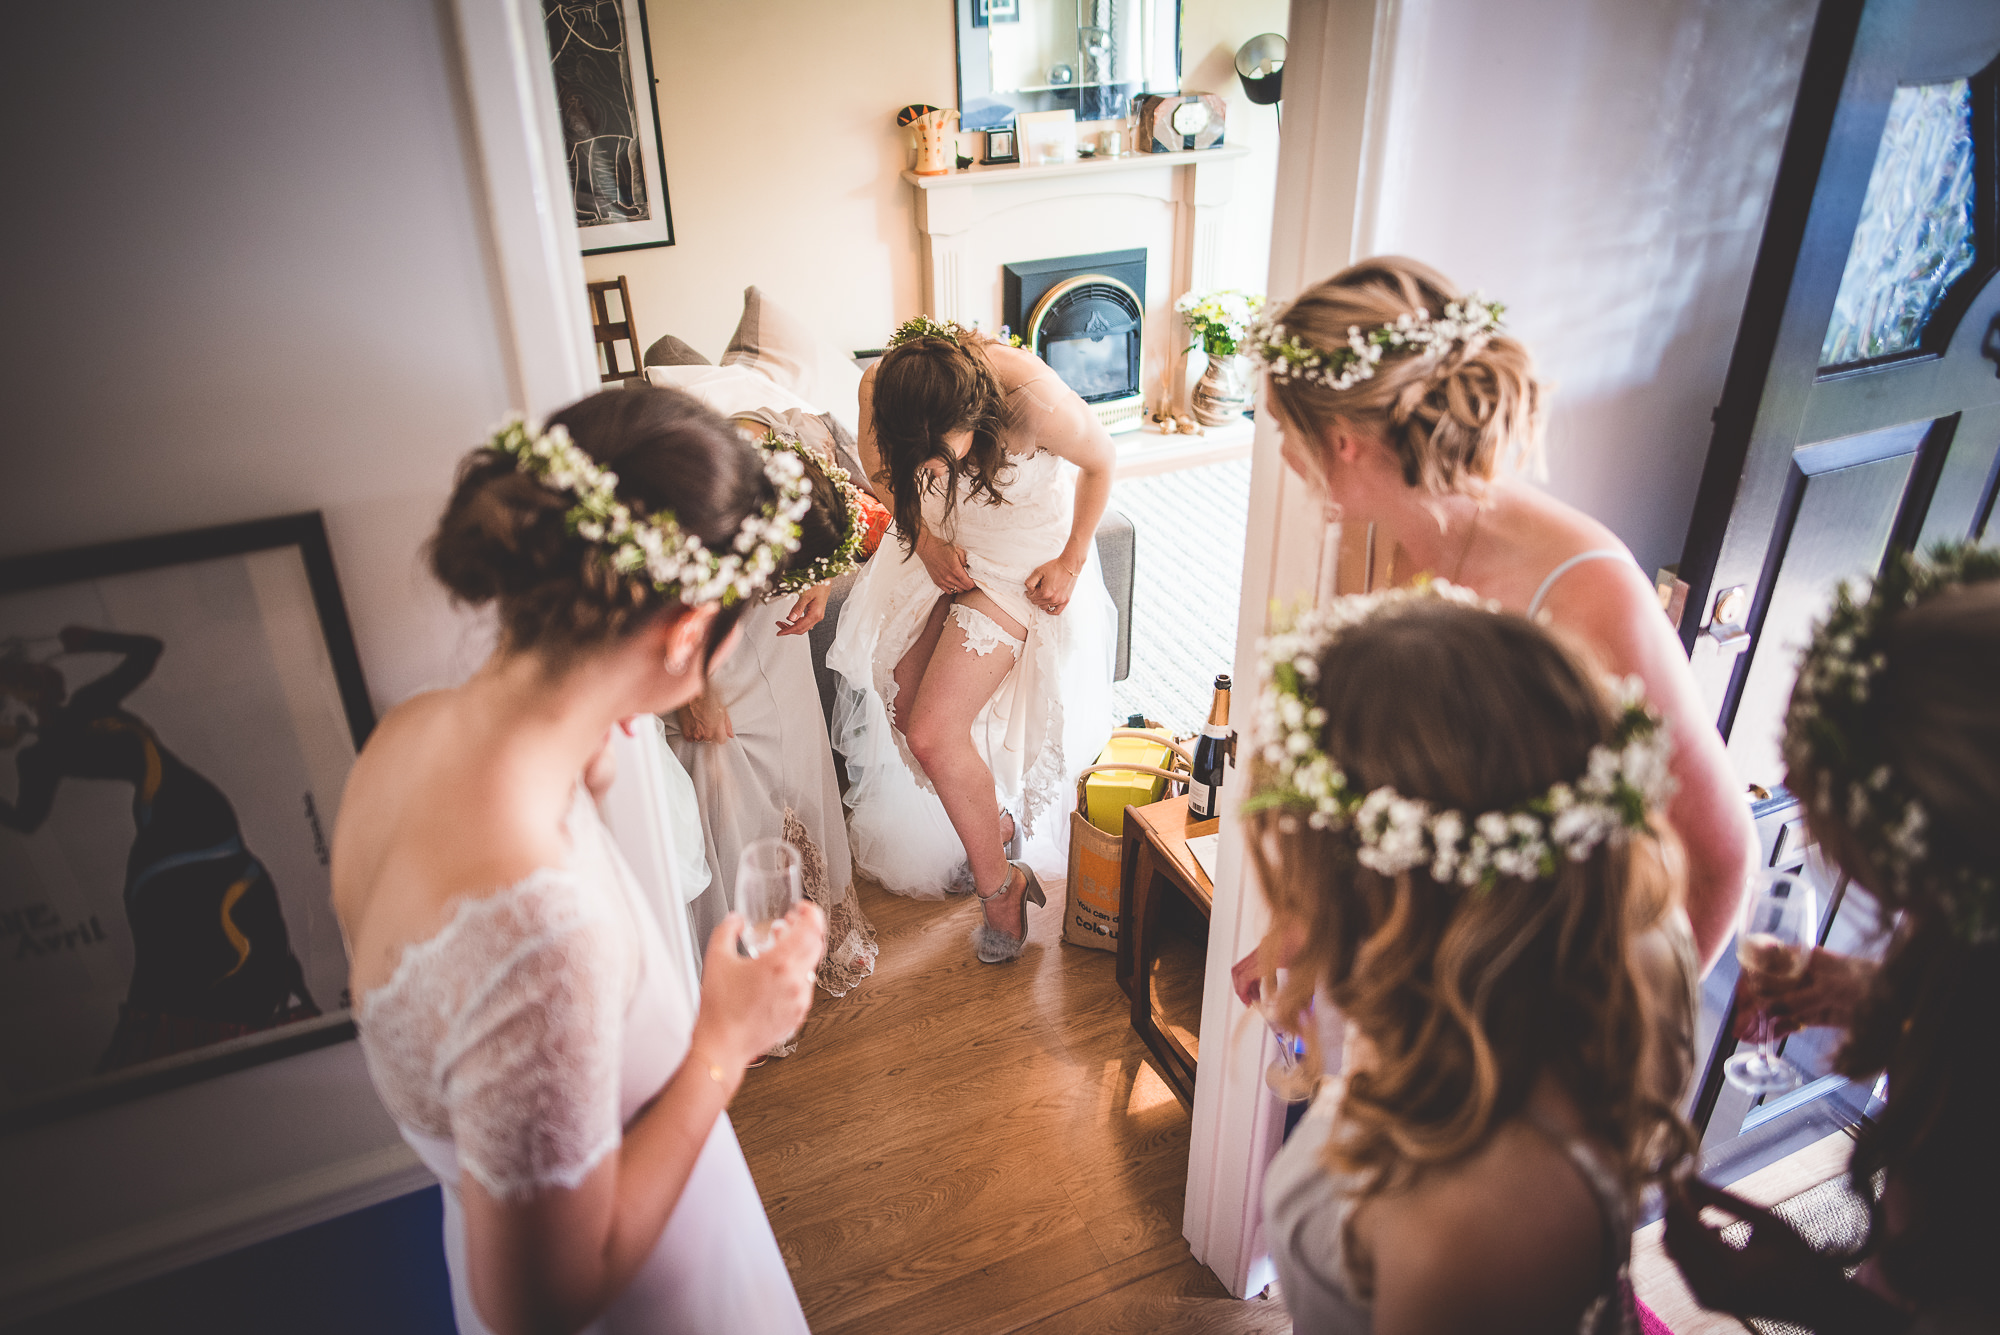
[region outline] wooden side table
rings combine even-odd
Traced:
[[[1158,1062],[1162,1074],[1183,1102],[1191,1105],[1197,1058],[1170,1032],[1161,1028],[1155,1015],[1149,982],[1160,948],[1159,916],[1167,895],[1180,894],[1207,919],[1211,914],[1213,885],[1188,848],[1186,839],[1216,832],[1220,820],[1189,823],[1184,795],[1144,806],[1128,806],[1125,811],[1117,979],[1131,1002],[1131,1024]]]

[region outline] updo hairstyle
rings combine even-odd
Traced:
[[[1648,992],[1634,942],[1679,903],[1678,851],[1669,834],[1630,833],[1604,841],[1582,862],[1561,859],[1554,878],[1498,880],[1478,888],[1434,880],[1427,865],[1389,876],[1362,865],[1349,829],[1315,829],[1297,813],[1277,807],[1251,815],[1251,853],[1274,917],[1273,940],[1289,930],[1304,940],[1274,998],[1279,1024],[1312,1040],[1313,1024],[1302,1018],[1318,991],[1366,1036],[1373,1057],[1349,1070],[1340,1126],[1327,1145],[1330,1168],[1361,1178],[1364,1196],[1404,1188],[1474,1152],[1523,1108],[1539,1074],[1550,1073],[1575,1102],[1589,1131],[1617,1149],[1633,1187],[1685,1153],[1688,1137],[1671,1103],[1685,1074],[1685,1057],[1661,1051],[1660,1000]],[[1592,748],[1613,743],[1619,712],[1593,671],[1542,629],[1520,616],[1424,599],[1343,631],[1319,658],[1315,703],[1326,713],[1318,742],[1357,792],[1381,787],[1472,818],[1521,803],[1586,773]]]
[[[539,651],[560,661],[613,641],[680,603],[655,589],[648,575],[614,572],[604,547],[569,531],[564,519],[575,499],[518,470],[512,456],[484,447],[467,455],[427,552],[432,570],[459,604],[497,606],[502,645],[511,652]],[[756,452],[725,419],[680,390],[649,386],[600,391],[554,414],[545,425],[565,427],[580,450],[617,474],[617,496],[639,513],[668,512],[713,551],[728,551],[743,520],[777,496]],[[727,638],[744,608],[741,602],[720,610],[708,634],[708,656]]]
[[[1507,461],[1517,466],[1538,459],[1547,392],[1524,345],[1509,335],[1499,333],[1455,345],[1438,358],[1391,349],[1376,363],[1373,376],[1339,392],[1301,377],[1267,377],[1266,392],[1283,420],[1320,443],[1343,425],[1380,439],[1396,456],[1406,483],[1434,494],[1473,493]],[[1441,274],[1418,260],[1384,255],[1359,263],[1311,287],[1274,318],[1287,335],[1325,353],[1346,346],[1350,327],[1365,335],[1421,309],[1435,319],[1464,295]]]
[[[905,550],[911,550],[922,527],[921,503],[926,483],[918,471],[934,459],[944,465],[945,514],[955,506],[960,478],[971,479],[971,495],[991,505],[1003,503],[998,488],[1008,464],[1001,438],[1005,425],[1004,390],[982,351],[983,341],[967,330],[958,342],[936,335],[914,337],[890,349],[875,368],[872,408],[875,437],[892,495],[895,522]],[[946,434],[970,429],[973,443],[963,458],[954,457],[943,441]]]

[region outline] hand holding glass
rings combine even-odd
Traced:
[[[775,927],[800,900],[802,859],[796,847],[780,837],[759,839],[745,846],[740,854],[735,884],[736,904],[746,923],[740,940],[745,954],[753,958],[772,945]]]
[[[1813,886],[1800,875],[1778,874],[1747,896],[1739,925],[1736,952],[1750,994],[1769,996],[1783,991],[1804,976],[1816,939],[1818,924],[1817,901]],[[1761,1003],[1750,1031],[1758,1037],[1751,1051],[1733,1054],[1724,1065],[1729,1082],[1751,1093],[1766,1094],[1795,1089],[1804,1078],[1797,1066],[1779,1054],[1768,1015]]]

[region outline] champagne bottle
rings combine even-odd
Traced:
[[[1229,727],[1231,679],[1226,673],[1215,677],[1213,702],[1208,722],[1203,728],[1195,749],[1188,795],[1188,819],[1192,822],[1211,820],[1220,814],[1220,788],[1224,781],[1226,763],[1234,751],[1234,734]]]

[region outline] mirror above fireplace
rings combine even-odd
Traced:
[[[1180,0],[955,0],[960,124],[966,131],[1010,125],[1017,112],[1070,109],[1079,121],[1119,119],[1129,114],[1131,98],[1142,93],[1177,93],[1180,79]]]

